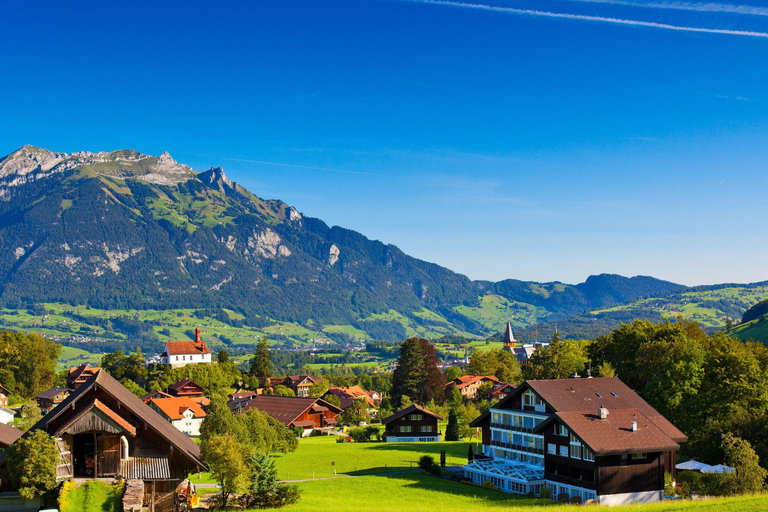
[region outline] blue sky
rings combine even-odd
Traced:
[[[131,2],[119,6],[109,2],[5,2],[0,5],[0,38],[4,70],[0,85],[0,155],[29,143],[58,151],[133,149],[156,155],[164,151],[201,172],[215,165],[261,197],[283,199],[304,213],[398,246],[413,256],[438,263],[476,279],[581,282],[590,274],[650,275],[689,285],[768,280],[768,9],[753,1],[734,4],[657,0],[291,1],[254,2]]]

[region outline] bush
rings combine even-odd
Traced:
[[[539,498],[547,500],[551,500],[552,491],[550,487],[546,485],[542,485],[539,491]]]
[[[358,443],[365,442],[370,442],[373,436],[378,434],[378,427],[368,426],[366,427],[354,427],[349,429],[349,437],[351,437],[353,441]]]
[[[488,489],[496,490],[497,489],[493,482],[487,480],[482,483],[481,487]]]
[[[423,455],[419,460],[419,466],[421,470],[425,473],[434,475],[438,476],[441,475],[441,470],[439,466],[435,461],[433,457],[429,455]]]

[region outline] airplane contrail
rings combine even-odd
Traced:
[[[449,0],[405,0],[415,3],[437,5],[520,15],[525,15],[575,20],[599,22],[631,26],[637,26],[670,30],[688,32],[768,38],[768,33],[760,32],[724,29],[716,29],[676,25],[645,21],[597,16],[544,11],[506,7],[500,7],[482,4],[458,2]]]
[[[570,0],[575,2],[594,3],[642,8],[665,9],[715,13],[736,14],[760,16],[768,16],[768,8],[743,5],[728,4],[712,2],[706,3],[674,2],[651,2],[645,3],[632,0]]]

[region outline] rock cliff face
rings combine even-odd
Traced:
[[[531,298],[557,316],[569,308],[581,310],[597,300],[602,305],[633,295],[634,285],[624,278],[592,281],[583,291],[568,285],[551,286],[509,281],[498,283],[476,282],[442,267],[410,257],[394,246],[370,240],[358,233],[303,216],[297,209],[278,200],[264,200],[228,179],[220,167],[199,173],[177,162],[167,153],[155,157],[132,151],[58,153],[26,145],[0,161],[0,303],[13,306],[54,301],[108,308],[231,308],[253,318],[259,316],[311,324],[353,324],[364,330],[373,325],[382,338],[399,329],[381,329],[385,320],[361,321],[392,310],[423,322],[417,314],[427,308],[445,318],[445,332],[488,332],[480,324],[458,312],[461,307],[478,306],[478,295],[491,292],[516,300]],[[652,279],[643,283],[643,292],[677,286]],[[546,297],[535,290],[550,289]]]

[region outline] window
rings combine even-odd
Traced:
[[[559,448],[559,452],[560,456],[567,457],[569,453],[569,450],[567,445],[561,445]]]
[[[399,431],[402,433],[407,433],[411,432],[411,426],[409,425],[404,425],[399,427]]]
[[[584,460],[587,461],[594,461],[594,452],[583,446],[582,451],[582,455]]]
[[[565,425],[559,424],[555,426],[555,435],[564,436],[568,436],[568,431]]]
[[[523,404],[529,406],[545,405],[544,403],[537,395],[530,391],[526,391],[523,395]]]
[[[571,444],[570,447],[570,456],[573,458],[581,458],[582,447],[581,444]]]
[[[186,360],[186,356],[182,356],[182,361],[185,361]]]
[[[175,356],[175,360],[178,361],[179,360],[179,356]]]
[[[424,432],[432,432],[433,430],[433,426],[431,425],[426,425],[421,427],[421,431]]]
[[[422,414],[411,414],[410,416],[410,420],[413,421],[418,421],[422,420]]]
[[[548,443],[547,446],[547,452],[551,454],[556,454],[557,452],[557,448],[555,444],[553,443]]]
[[[633,454],[632,455],[632,460],[645,459],[647,458],[647,454],[645,453],[635,453]]]

